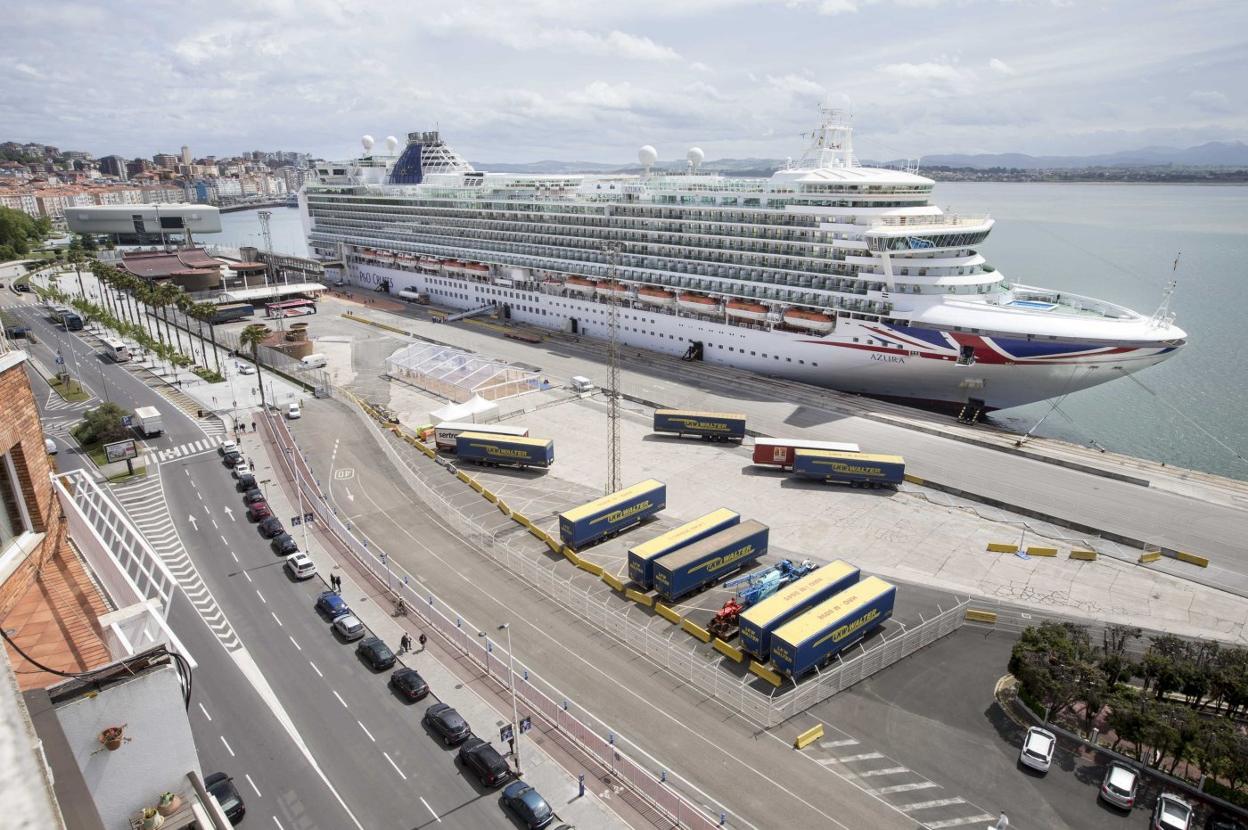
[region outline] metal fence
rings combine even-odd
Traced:
[[[407,571],[391,562],[385,552],[356,536],[351,525],[341,519],[313,477],[311,470],[282,419],[268,415],[264,420],[282,450],[279,454],[287,475],[299,483],[306,505],[316,516],[316,520],[364,567],[412,609],[430,629],[506,688],[509,675],[509,663],[505,647],[481,635],[481,630],[436,597]],[[518,662],[515,667],[516,695],[526,706],[527,713],[547,723],[610,773],[612,777],[677,826],[697,830],[707,830],[723,825],[719,816],[711,816],[677,788],[695,789],[675,775],[667,775],[656,762],[642,764],[621,749],[622,737]],[[588,721],[598,721],[599,728],[590,727]],[[482,541],[476,533],[473,542]],[[700,802],[708,799],[698,793]]]

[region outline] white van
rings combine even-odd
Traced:
[[[301,362],[304,368],[324,368],[327,364],[327,357],[321,353],[313,353],[301,358]]]
[[[572,376],[570,384],[572,389],[579,393],[590,392],[594,390],[595,386],[589,379],[583,376]]]

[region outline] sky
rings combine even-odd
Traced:
[[[702,146],[708,159],[800,157],[821,102],[851,111],[859,157],[886,160],[942,153],[1012,152],[1081,155],[1158,145],[1191,146],[1211,140],[1248,140],[1248,3],[1243,0],[787,0],[460,0],[456,2],[320,0],[62,2],[7,0],[0,35],[0,140],[34,141],[103,155],[148,156],[189,145],[195,157],[284,148],[333,159],[356,155],[364,133],[378,138],[435,127],[467,159],[499,162],[558,160],[632,163],[641,144],[655,145],[661,159],[682,159],[690,146]]]

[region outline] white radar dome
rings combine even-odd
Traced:
[[[691,167],[695,169],[705,160],[705,153],[700,147],[691,147],[687,153],[687,159]]]
[[[392,135],[385,138],[385,145],[388,155],[394,155],[397,153],[399,146],[399,139]]]
[[[370,135],[367,134],[361,137],[361,143],[365,152],[371,151],[375,143],[374,138]]]
[[[638,152],[638,157],[639,161],[643,167],[648,168],[655,163],[658,157],[658,153],[654,147],[649,145],[645,145],[640,148]]]

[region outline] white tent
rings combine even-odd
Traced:
[[[431,420],[435,425],[444,422],[469,422],[473,423],[491,421],[496,419],[497,404],[485,399],[478,395],[474,395],[471,399],[459,404],[451,404],[430,413]]]

